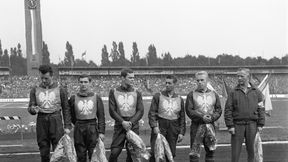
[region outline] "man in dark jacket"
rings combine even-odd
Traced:
[[[96,146],[98,140],[98,136],[103,142],[105,135],[104,137],[105,129],[105,119],[104,108],[102,100],[99,95],[92,92],[91,88],[91,84],[92,78],[88,75],[81,75],[78,81],[80,85],[80,89],[78,93],[72,96],[69,100],[69,104],[71,108],[71,112],[72,122],[75,125],[74,130],[74,142],[77,155],[77,162],[87,162],[87,151],[88,153],[88,157],[90,162],[95,146]]]
[[[195,74],[197,86],[196,90],[189,93],[187,96],[185,107],[187,115],[191,120],[190,135],[190,148],[191,146],[190,161],[193,162],[198,162],[200,157],[200,146],[202,142],[204,144],[204,148],[206,152],[206,156],[205,158],[206,162],[214,162],[214,157],[215,149],[210,149],[212,148],[208,144],[212,145],[216,138],[215,135],[215,127],[214,122],[220,118],[222,112],[221,105],[219,97],[217,93],[207,88],[208,80],[209,82],[208,73],[205,71],[200,71]]]
[[[117,162],[117,159],[121,152],[126,140],[126,131],[131,130],[138,134],[139,134],[139,124],[138,122],[142,117],[144,113],[144,108],[142,100],[142,96],[140,92],[133,88],[134,74],[131,69],[122,69],[121,74],[121,84],[118,88],[110,90],[109,97],[109,112],[111,117],[115,120],[114,131],[111,147],[111,153],[109,158],[109,162]],[[127,143],[126,141],[127,157],[126,162],[132,162],[131,153],[127,147]]]
[[[148,115],[150,127],[152,128],[150,141],[151,143],[151,150],[152,154],[150,158],[150,162],[155,162],[154,149],[155,142],[157,137],[157,134],[160,133],[165,137],[169,144],[173,157],[177,156],[176,155],[176,146],[177,142],[181,142],[185,134],[186,127],[185,118],[184,102],[182,98],[177,94],[176,94],[174,90],[177,82],[177,78],[171,74],[166,77],[165,83],[166,87],[164,91],[155,94],[153,97]]]
[[[41,65],[39,68],[41,80],[41,84],[32,88],[30,92],[30,99],[28,108],[28,112],[33,115],[38,114],[37,119],[36,128],[37,136],[37,140],[40,152],[42,162],[50,162],[50,145],[52,144],[53,151],[55,149],[57,144],[60,139],[64,134],[64,130],[69,135],[71,127],[71,122],[70,109],[68,104],[68,100],[66,90],[62,88],[56,83],[53,82],[53,72],[52,68],[48,65]],[[65,129],[63,129],[62,114],[63,112],[64,124]]]
[[[225,122],[231,135],[232,158],[232,162],[238,162],[240,156],[242,145],[244,138],[245,138],[246,149],[248,154],[248,162],[252,162],[255,160],[254,153],[254,144],[255,138],[257,131],[261,131],[265,123],[265,110],[263,102],[263,96],[259,89],[250,83],[250,73],[249,69],[244,68],[238,70],[237,74],[238,80],[238,84],[230,93],[226,102],[225,111]]]

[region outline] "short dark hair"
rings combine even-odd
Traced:
[[[91,76],[87,74],[81,74],[78,79],[79,82],[81,78],[88,78],[89,82],[93,81],[92,80]]]
[[[129,68],[125,68],[121,70],[120,76],[125,78],[126,77],[128,73],[133,73],[133,70]]]
[[[49,72],[50,76],[53,76],[53,70],[51,66],[49,65],[40,65],[39,70],[42,74],[45,74]]]
[[[176,83],[177,81],[177,79],[175,75],[168,75],[167,74],[166,79],[173,79],[173,83]]]

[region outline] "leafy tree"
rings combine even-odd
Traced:
[[[137,66],[147,66],[147,58],[140,58],[139,63],[138,61]]]
[[[132,49],[133,47],[131,58],[131,63],[133,66],[140,65],[140,57],[138,49],[137,44],[138,43],[134,42],[133,43]]]
[[[66,48],[64,60],[64,65],[67,66],[74,66],[75,58],[73,52],[73,48],[71,44],[67,41],[66,44]]]
[[[163,66],[171,66],[173,62],[173,58],[172,58],[170,53],[168,52],[169,53],[164,53],[162,62]]]
[[[8,52],[7,48],[6,50],[5,48],[4,53],[1,60],[3,60],[2,64],[3,62],[2,66],[10,66],[9,63],[10,65],[10,60]]]
[[[120,58],[120,55],[117,49],[117,45],[115,41],[113,41],[112,44],[112,48],[110,53],[110,57],[112,58],[111,64],[114,65],[116,65]]]
[[[17,45],[17,54],[16,58],[17,62],[16,68],[17,66],[17,70],[16,74],[19,75],[26,75],[27,73],[27,68],[23,68],[23,67],[27,67],[27,63],[26,58],[23,57],[22,48],[21,50],[21,45],[19,42]]]
[[[158,63],[157,52],[155,47],[152,43],[150,46],[149,44],[148,51],[148,52],[146,56],[147,60],[147,65],[151,66],[155,66],[159,64]]]
[[[48,46],[43,40],[42,52],[42,56],[43,56],[42,60],[42,64],[44,64],[49,65],[50,63],[50,54],[48,50]]]
[[[233,63],[233,56],[228,54],[223,53],[222,55],[218,55],[216,58],[216,59],[218,63],[217,65],[220,66],[225,66],[234,65],[232,64],[236,65]]]
[[[274,56],[273,58],[269,59],[270,60],[266,63],[269,65],[280,65],[281,63],[281,59],[278,58]]]
[[[90,59],[88,66],[91,67],[97,67],[96,63],[91,60]]]
[[[118,64],[123,66],[124,65],[126,64],[126,61],[124,47],[123,42],[119,42],[118,46],[119,56],[119,63]]]
[[[3,61],[3,53],[1,39],[0,42],[0,66],[3,66],[4,62]]]
[[[288,54],[286,54],[283,58],[282,56],[281,63],[284,65],[288,65]]]
[[[244,61],[244,64],[247,65],[255,65],[256,62],[256,58],[250,57],[246,57]]]
[[[197,65],[200,66],[207,66],[208,64],[208,58],[207,57],[203,55],[199,55],[197,59]]]
[[[256,65],[267,65],[267,60],[263,58],[260,56],[258,56],[257,59]]]
[[[19,57],[23,57],[21,46],[21,44],[19,42],[17,45],[17,56]]]
[[[101,65],[104,66],[109,66],[110,65],[109,56],[106,45],[104,45],[102,49],[102,56]]]
[[[12,71],[11,73],[12,75],[16,75],[17,73],[17,66],[18,62],[17,55],[17,49],[15,48],[10,48],[10,67]]]
[[[185,58],[181,57],[175,58],[174,61],[175,66],[195,66],[194,62],[196,58],[197,57],[187,54],[183,57]]]
[[[242,58],[238,55],[237,55],[235,56],[234,57],[234,62],[233,60],[234,65],[239,65],[240,66],[244,65],[244,59]]]
[[[76,59],[74,65],[75,66],[88,66],[89,64],[85,61],[87,60],[81,59]]]

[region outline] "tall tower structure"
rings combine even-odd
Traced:
[[[42,63],[42,30],[40,8],[40,0],[24,0],[25,12],[25,21],[26,41],[26,46],[27,66],[27,71],[28,75],[37,75],[38,73],[38,68]]]

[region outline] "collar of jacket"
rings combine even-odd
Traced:
[[[48,88],[48,89],[56,88],[58,85],[56,82],[51,82],[53,83],[49,85]],[[42,84],[44,83],[42,83],[38,86],[45,89],[47,88],[47,87]]]
[[[76,94],[80,97],[89,97],[94,95],[94,93],[90,91],[86,91],[88,92],[79,92]]]
[[[161,92],[161,94],[167,97],[169,97],[168,92],[165,90]],[[172,98],[174,98],[178,96],[175,92],[174,93],[173,91]]]
[[[253,86],[253,84],[249,82],[248,87],[246,88],[255,90],[256,88],[254,84]],[[243,90],[243,88],[238,84],[235,88],[235,90]]]
[[[194,91],[202,93],[212,92],[211,91],[208,87],[206,90],[207,91],[204,91],[201,89],[198,88]]]
[[[118,88],[116,89],[119,90],[121,92],[130,92],[134,91],[134,88],[131,86],[127,87],[123,87],[122,85]]]

